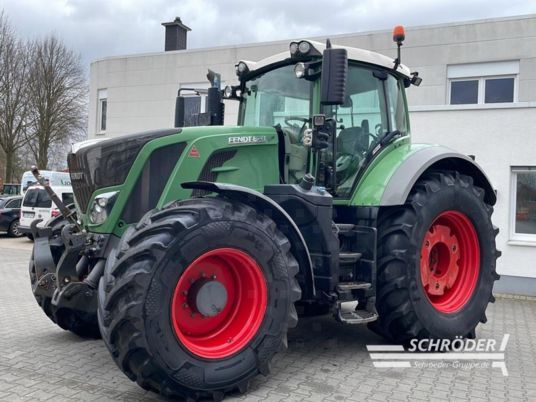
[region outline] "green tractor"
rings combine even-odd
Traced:
[[[176,128],[86,142],[74,147],[68,161],[77,207],[61,206],[62,214],[41,230],[34,226],[35,245],[30,266],[32,288],[39,305],[56,324],[81,336],[102,337],[119,368],[138,385],[171,397],[222,399],[228,391],[246,392],[250,380],[258,374],[268,374],[273,355],[287,347],[287,331],[298,324],[298,310],[308,314],[331,314],[343,324],[365,324],[391,342],[405,343],[414,338],[474,338],[476,325],[487,320],[485,314],[496,278],[496,230],[490,220],[497,197],[486,176],[472,158],[438,145],[411,144],[405,89],[422,79],[399,62],[403,33],[399,28],[394,34],[399,56],[394,59],[369,51],[306,40],[290,43],[289,51],[255,62],[241,61],[235,66],[240,85],[220,89],[219,75],[209,72],[210,89],[193,91],[206,97],[206,111],[201,113],[194,97],[179,95],[176,105]],[[224,99],[239,101],[238,126],[223,126]]]

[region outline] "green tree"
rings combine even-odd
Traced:
[[[28,89],[29,119],[31,130],[27,131],[30,148],[35,157],[38,167],[44,169],[48,168],[51,148],[57,146],[60,150],[71,138],[79,136],[79,133],[84,131],[86,122],[86,106],[87,88],[86,79],[79,55],[66,47],[61,40],[54,36],[49,36],[33,43],[30,50],[31,60]]]

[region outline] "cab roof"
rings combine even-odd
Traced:
[[[359,61],[393,70],[394,64],[394,59],[390,57],[378,53],[363,49],[345,46],[333,45],[330,47],[337,49],[347,49],[348,60]],[[292,57],[291,52],[287,51],[262,59],[256,62],[252,61],[240,60],[247,65],[250,73],[269,65],[283,61]],[[290,43],[295,43],[308,42],[317,55],[321,55],[326,48],[326,44],[317,41],[309,40],[297,40]],[[407,78],[411,79],[411,71],[407,66],[400,64],[396,70],[397,73]]]

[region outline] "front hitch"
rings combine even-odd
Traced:
[[[66,224],[61,231],[61,240],[65,248],[56,265],[51,247],[50,240],[53,234],[51,227],[37,228],[38,221],[33,221],[32,226],[32,233],[35,241],[34,246],[33,261],[35,268],[35,273],[38,278],[32,289],[35,295],[49,298],[56,311],[62,309],[92,313],[96,312],[97,300],[96,288],[104,267],[104,259],[99,260],[86,278],[82,281],[81,279],[87,272],[89,265],[89,259],[85,253],[88,241],[88,237],[86,233],[78,230],[74,224]]]

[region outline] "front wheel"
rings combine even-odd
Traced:
[[[500,277],[496,272],[496,260],[500,253],[496,250],[495,237],[498,231],[491,223],[493,208],[484,202],[484,190],[474,185],[471,177],[449,171],[437,171],[429,174],[417,182],[405,205],[387,208],[380,212],[378,228],[378,287],[377,308],[379,312],[379,320],[371,326],[377,332],[395,342],[406,342],[412,338],[436,338],[475,337],[475,329],[479,322],[486,322],[485,311],[489,302],[494,300],[492,293],[494,281]]]
[[[301,293],[295,277],[298,271],[298,264],[290,252],[290,244],[270,218],[241,203],[227,201],[221,198],[206,198],[178,202],[163,210],[149,212],[138,225],[125,233],[117,250],[108,260],[99,288],[99,321],[103,337],[116,363],[127,376],[143,387],[173,397],[198,399],[208,397],[219,399],[227,392],[236,389],[245,392],[250,379],[258,373],[267,374],[271,360],[277,351],[286,346],[287,329],[296,325],[297,317],[294,302],[300,298]]]

